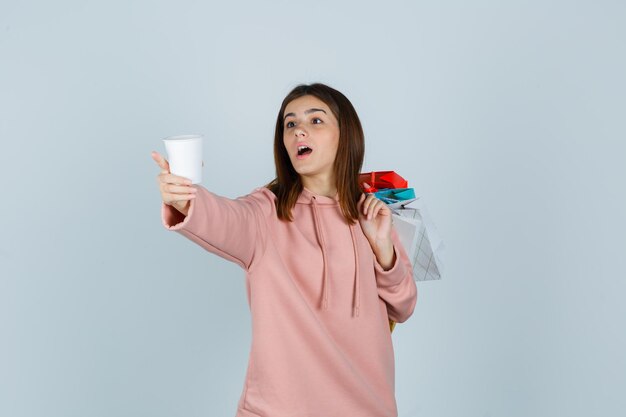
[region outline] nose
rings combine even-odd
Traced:
[[[306,135],[308,133],[301,127],[297,127],[294,129],[294,133],[296,137],[301,137]]]

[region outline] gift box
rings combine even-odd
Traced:
[[[416,197],[413,188],[400,188],[398,189],[384,189],[374,192],[375,196],[389,205],[390,204],[401,203],[408,204],[407,201],[409,200],[413,201]]]
[[[372,171],[374,172],[363,173],[359,174],[359,184],[367,183],[371,187],[365,192],[374,192],[380,189],[384,189],[389,188],[393,189],[398,188],[408,188],[407,181],[394,171]]]

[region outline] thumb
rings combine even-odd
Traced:
[[[363,193],[361,193],[361,194],[358,201],[357,202],[357,209],[360,210],[360,208],[365,198],[365,194]]]
[[[152,151],[151,155],[152,157],[163,171],[160,173],[168,173],[169,171],[169,164],[166,159],[157,152],[156,151]]]
[[[372,193],[376,190],[366,182],[363,182],[362,185],[365,193]]]

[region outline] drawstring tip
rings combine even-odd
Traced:
[[[359,307],[355,306],[354,309],[354,313],[357,318],[359,315]]]

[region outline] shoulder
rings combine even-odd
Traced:
[[[253,199],[259,202],[262,202],[266,204],[270,203],[274,206],[276,199],[276,195],[268,188],[264,186],[258,187],[253,189],[248,195],[248,197]]]
[[[255,188],[249,193],[236,199],[252,203],[260,212],[263,217],[276,217],[276,196],[271,190],[264,186]]]

